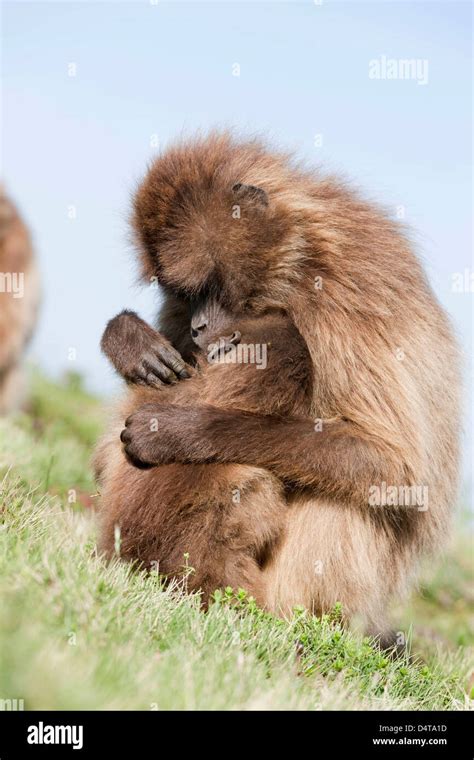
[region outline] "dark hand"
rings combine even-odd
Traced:
[[[145,385],[158,386],[175,382],[179,379],[189,377],[191,372],[178,352],[165,337],[151,327],[133,312],[124,311],[109,322],[103,335],[101,343],[101,347],[122,377],[130,383]]]
[[[214,455],[211,442],[205,439],[210,416],[206,407],[182,407],[169,404],[150,403],[142,406],[127,419],[121,437],[126,453],[133,463],[152,465],[191,461],[211,461]]]

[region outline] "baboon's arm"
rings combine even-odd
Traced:
[[[129,417],[121,437],[127,452],[132,459],[150,464],[159,464],[169,462],[214,462],[250,464],[268,469],[285,482],[301,487],[308,487],[328,497],[367,504],[370,487],[383,482],[410,485],[411,475],[400,454],[387,443],[362,430],[352,422],[341,419],[323,422],[321,430],[311,421],[303,419],[288,419],[233,410],[223,410],[210,406],[180,407],[155,403],[145,405]]]
[[[123,311],[115,317],[108,323],[101,340],[101,347],[118,372],[127,382],[136,384],[158,386],[175,382],[179,379],[189,377],[186,365],[180,354],[163,335],[151,327],[135,313],[130,311]]]

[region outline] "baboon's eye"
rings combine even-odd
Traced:
[[[239,198],[247,198],[258,203],[260,205],[265,207],[269,205],[268,196],[265,190],[256,186],[239,183],[233,185],[232,189],[235,195]]]

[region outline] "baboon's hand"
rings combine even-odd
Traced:
[[[209,446],[201,438],[202,429],[206,421],[206,415],[201,407],[181,407],[176,405],[161,403],[148,403],[141,407],[126,420],[125,427],[120,436],[126,453],[132,462],[136,464],[156,465],[174,462],[184,462],[190,459],[195,459],[198,454],[200,461],[210,461],[214,455]]]
[[[179,353],[165,337],[151,327],[133,312],[124,311],[109,322],[104,332],[101,343],[102,349],[120,374],[127,382],[136,384],[156,386],[173,383],[182,378],[186,378],[190,376],[187,366]]]

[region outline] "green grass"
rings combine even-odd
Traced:
[[[341,629],[338,610],[320,620],[296,610],[292,621],[283,621],[264,613],[241,594],[221,593],[207,615],[201,612],[197,598],[184,595],[178,588],[164,590],[157,575],[145,576],[120,563],[107,566],[96,556],[93,499],[95,489],[88,464],[91,448],[103,424],[101,404],[82,390],[78,377],[71,376],[61,386],[34,375],[28,412],[0,422],[0,607],[0,699],[23,699],[26,709],[452,709],[469,709],[474,665],[469,648],[474,640],[472,578],[468,541],[457,541],[434,574],[427,571],[419,594],[395,612],[396,627],[412,631],[411,656],[394,660],[379,653],[371,641]]]

